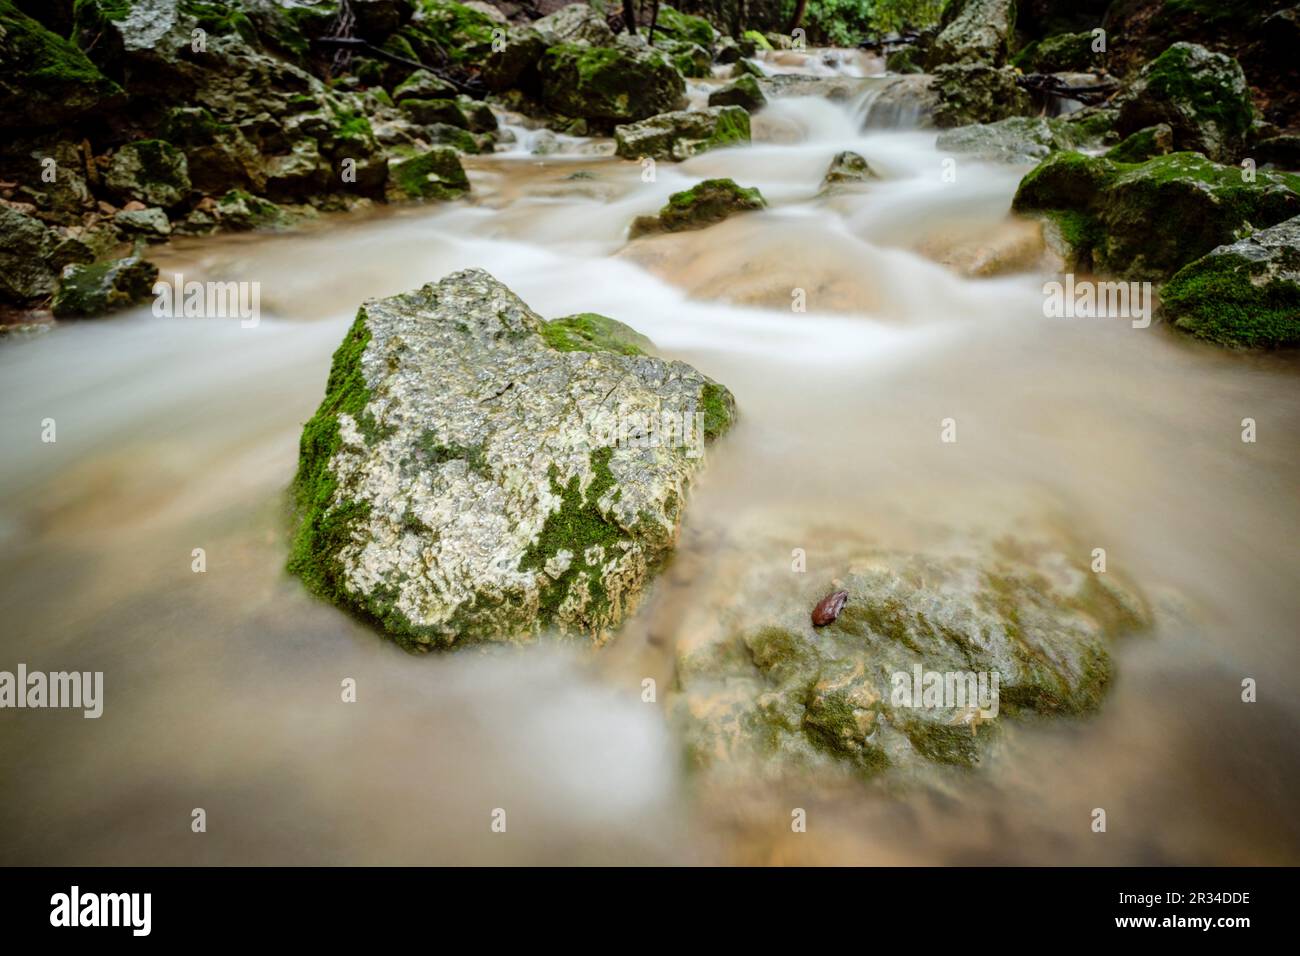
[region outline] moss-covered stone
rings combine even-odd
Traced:
[[[1300,217],[1296,217],[1219,248],[1184,267],[1161,290],[1162,316],[1176,328],[1215,343],[1237,347],[1267,349],[1300,347]]]
[[[1166,124],[1158,124],[1135,132],[1106,152],[1105,157],[1113,162],[1128,163],[1140,163],[1153,158],[1173,152],[1173,137],[1171,128]]]
[[[825,576],[812,580],[754,559],[755,529],[737,529],[742,546],[718,550],[701,582],[707,610],[688,614],[681,628],[677,664],[679,683],[670,705],[695,762],[704,769],[725,764],[748,780],[759,774],[834,777],[837,770],[863,777],[936,780],[931,768],[973,768],[999,740],[1004,723],[1031,716],[1083,716],[1099,709],[1114,675],[1110,640],[1151,627],[1151,614],[1141,596],[1112,574],[1095,575],[1075,559],[1077,544],[1005,541],[934,556],[880,551],[843,526],[821,538],[818,555]],[[808,611],[831,588],[848,592],[846,607],[832,624],[814,628]]]
[[[400,102],[401,109],[412,122],[421,125],[440,123],[449,125],[462,129],[468,129],[469,121],[458,103],[452,99],[425,99],[407,98]]]
[[[1218,162],[1233,162],[1243,155],[1254,118],[1254,111],[1245,77],[1238,62],[1224,54],[1213,53],[1196,44],[1180,42],[1174,44],[1144,68],[1119,98],[1118,131],[1124,136],[1163,122],[1173,130],[1174,149],[1200,152]]]
[[[229,191],[217,200],[216,213],[218,220],[224,228],[238,231],[280,228],[290,223],[290,217],[282,208],[275,203],[242,190],[236,189]]]
[[[708,106],[739,106],[750,112],[757,110],[766,105],[767,101],[755,78],[746,74],[711,92],[708,99]]]
[[[672,194],[668,202],[655,217],[637,217],[631,228],[631,238],[657,232],[673,232],[703,228],[721,221],[735,214],[762,209],[766,206],[766,202],[757,188],[740,187],[732,179],[708,179],[687,190]]]
[[[127,307],[148,298],[158,276],[158,266],[137,256],[91,264],[75,264],[65,267],[51,305],[54,316],[61,318],[92,317]]]
[[[548,108],[564,115],[605,124],[628,123],[676,109],[684,103],[685,83],[679,71],[663,54],[654,50],[636,51],[620,48],[594,47],[562,42],[547,50],[541,65],[542,94],[544,103]]]
[[[666,5],[661,5],[659,9],[655,25],[655,39],[657,44],[660,35],[667,39],[696,44],[710,51],[713,47],[715,31],[710,23],[702,17],[686,14]]]
[[[999,68],[977,63],[962,63],[936,67],[929,89],[937,100],[934,110],[934,123],[941,128],[964,126],[976,123],[990,123],[1014,116],[1027,115],[1031,110],[1031,102],[1026,92],[1017,85],[1017,72],[1009,67]]]
[[[135,200],[151,206],[172,207],[184,200],[191,190],[187,159],[183,152],[165,140],[149,139],[128,143],[114,152],[104,176],[104,184],[112,193],[125,200]]]
[[[657,160],[680,161],[711,149],[748,143],[751,135],[750,118],[746,110],[738,106],[711,106],[705,110],[684,110],[660,114],[637,123],[616,126],[615,131],[615,154],[628,159],[653,158]]]
[[[92,112],[102,112],[119,106],[125,99],[122,89],[106,77],[76,46],[21,11],[9,0],[0,0],[0,128],[55,126],[72,121]]]
[[[1030,43],[1013,58],[1011,64],[1027,72],[1051,73],[1060,72],[1085,72],[1098,68],[1104,58],[1104,54],[1093,49],[1096,39],[1091,32],[1055,34]]]
[[[470,269],[406,294],[366,303],[335,356],[322,406],[304,429],[293,488],[297,519],[289,565],[315,593],[376,623],[403,646],[420,650],[475,641],[527,639],[545,628],[599,639],[631,612],[650,577],[671,552],[681,517],[681,496],[701,462],[685,446],[659,445],[651,456],[599,433],[598,416],[609,410],[638,419],[675,407],[689,413],[710,380],[680,363],[669,363],[628,347],[620,326],[600,316],[574,316],[548,325],[486,273]]]
[[[1273,225],[1300,213],[1300,176],[1259,171],[1251,181],[1243,177],[1241,169],[1218,165],[1195,153],[1174,153],[1133,165],[1067,151],[1053,154],[1022,180],[1012,204],[1016,211],[1045,215],[1057,223],[1071,247],[1071,258],[1081,267],[1128,278],[1161,280],[1218,246],[1235,241],[1252,230]]]
[[[541,330],[542,337],[551,347],[561,351],[608,351],[626,355],[639,355],[651,353],[654,347],[650,340],[630,327],[618,321],[596,313],[581,313],[552,320],[546,323]]]
[[[388,193],[391,199],[425,199],[448,200],[459,198],[469,191],[469,182],[455,150],[447,147],[436,147],[422,152],[416,151],[390,158],[388,169]]]

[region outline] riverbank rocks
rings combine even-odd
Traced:
[[[938,149],[953,153],[970,154],[979,159],[1010,163],[1037,162],[1056,150],[1076,148],[1081,144],[1074,127],[1062,120],[1039,117],[1011,117],[994,123],[968,125],[946,130],[939,135],[936,144]]]
[[[632,222],[629,238],[662,232],[674,232],[703,228],[721,221],[735,214],[764,208],[767,204],[758,189],[742,187],[730,179],[708,179],[687,190],[672,194],[668,202],[656,216],[639,216]]]
[[[158,266],[135,255],[125,258],[89,264],[75,264],[65,267],[51,305],[52,313],[59,318],[79,318],[100,315],[138,303],[149,298],[158,276]]]
[[[9,0],[0,0],[0,128],[57,126],[91,113],[120,105],[126,97],[120,87],[105,76],[73,43],[54,33],[19,9]]]
[[[1052,155],[1023,178],[1012,203],[1014,211],[1039,215],[1049,220],[1048,240],[1072,268],[1089,269],[1131,279],[1166,280],[1184,265],[1220,246],[1300,213],[1300,176],[1257,170],[1253,181],[1244,181],[1241,169],[1216,164],[1196,153],[1178,152],[1131,165],[1066,150]]]
[[[934,125],[944,128],[980,123],[990,123],[1010,117],[1030,114],[1032,105],[1028,94],[1016,84],[1017,71],[1009,67],[998,68],[983,64],[962,63],[936,67],[930,79],[930,88],[936,100],[933,110]]]
[[[1166,321],[1181,330],[1219,344],[1250,348],[1300,348],[1300,217],[1295,217],[1220,247],[1183,268],[1161,289],[1161,312]]]
[[[615,128],[615,154],[626,159],[640,159],[646,157],[662,160],[680,161],[710,149],[751,142],[750,115],[740,106],[715,106],[704,110],[685,110],[660,114],[635,124],[620,125]]]
[[[668,704],[694,766],[714,780],[792,779],[821,781],[888,776],[891,784],[932,783],[944,769],[971,768],[985,759],[1011,721],[1087,714],[1098,709],[1113,677],[1112,640],[1149,627],[1152,619],[1143,596],[1113,573],[1095,574],[1079,556],[1089,552],[1074,542],[1052,538],[961,542],[936,552],[894,551],[871,545],[842,525],[817,533],[820,573],[790,574],[767,563],[721,552],[692,581],[707,612],[689,613],[677,628],[677,686]],[[832,590],[848,593],[841,614],[831,623],[815,628],[808,610]],[[748,533],[742,539],[752,548],[756,539]]]
[[[1243,155],[1253,122],[1254,112],[1245,76],[1235,59],[1191,43],[1176,43],[1144,67],[1117,99],[1119,108],[1118,131],[1125,136],[1157,124],[1166,124],[1172,129],[1175,150],[1200,152],[1219,162],[1234,162]]]
[[[83,243],[49,227],[41,221],[4,205],[0,205],[0,235],[5,239],[0,245],[0,301],[16,305],[23,305],[50,295],[55,289],[59,273],[65,265],[93,261],[93,252]]]
[[[1014,34],[1016,14],[1016,0],[955,0],[948,4],[940,23],[940,30],[931,47],[928,62],[932,68],[947,64],[982,64],[1000,67],[1006,60]]]
[[[720,106],[738,106],[752,112],[766,105],[767,101],[755,78],[749,75],[744,75],[710,93],[707,104],[711,107]]]
[[[392,201],[419,199],[450,200],[459,198],[469,191],[470,185],[455,149],[447,147],[435,147],[425,150],[399,151],[388,163],[387,197]]]
[[[547,49],[540,67],[542,97],[545,107],[566,116],[581,118],[607,126],[638,121],[654,115],[679,109],[685,105],[685,82],[680,73],[662,53],[649,48],[634,50],[569,43],[561,43]]]
[[[724,432],[734,418],[734,401],[728,391],[689,366],[623,349],[607,350],[591,328],[603,317],[567,318],[559,334],[504,286],[482,270],[467,270],[409,293],[365,303],[334,358],[324,401],[304,430],[294,491],[298,520],[289,566],[315,593],[376,622],[399,643],[413,649],[525,638],[549,629],[599,640],[633,611],[647,585],[675,546],[688,487],[703,463],[703,441]],[[701,425],[684,441],[619,441],[627,421],[657,422],[667,413]]]

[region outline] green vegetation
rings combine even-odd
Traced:
[[[592,477],[584,495],[576,474],[561,486],[557,469],[552,465],[549,475],[552,493],[560,497],[562,506],[547,516],[537,540],[528,548],[520,562],[519,569],[545,572],[547,565],[563,551],[571,555],[567,569],[543,586],[539,614],[543,623],[551,623],[575,586],[585,586],[588,599],[583,610],[584,622],[593,628],[601,627],[608,604],[608,594],[602,579],[602,562],[608,559],[609,552],[623,542],[631,540],[629,533],[601,510],[599,501],[617,482],[609,466],[614,449],[606,447],[592,452],[590,458]],[[599,556],[594,562],[589,560],[593,548]]]
[[[542,328],[542,336],[549,346],[560,351],[607,351],[625,355],[644,355],[653,349],[653,343],[647,338],[621,322],[595,313],[581,313],[548,321]]]
[[[1300,346],[1300,282],[1284,279],[1264,280],[1268,263],[1232,253],[1220,253],[1197,260],[1179,271],[1161,291],[1162,310],[1175,326],[1200,338],[1223,345],[1250,348],[1292,348]],[[1292,277],[1300,274],[1300,249],[1293,249],[1287,257]]]

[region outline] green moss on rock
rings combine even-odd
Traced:
[[[632,225],[631,234],[632,238],[659,231],[673,232],[703,228],[721,221],[737,213],[762,209],[766,206],[766,202],[757,188],[740,187],[732,179],[708,179],[689,189],[671,195],[668,202],[655,217],[639,217]]]
[[[560,351],[607,351],[627,355],[641,355],[650,353],[654,347],[650,340],[623,323],[596,313],[581,313],[552,320],[543,325],[541,335],[551,347]]]
[[[0,0],[0,128],[56,126],[77,119],[93,111],[104,111],[120,105],[125,99],[122,89],[102,74],[77,46],[49,30],[36,20],[22,12],[9,0]]]

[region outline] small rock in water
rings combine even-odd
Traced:
[[[811,616],[812,624],[816,627],[826,626],[834,622],[841,614],[849,596],[847,590],[837,590],[824,597],[814,608]]]

